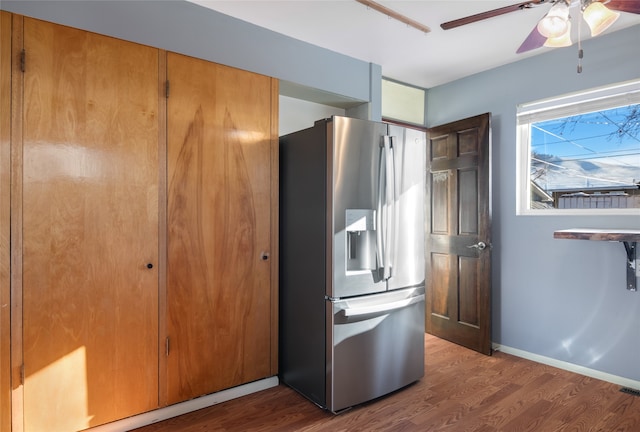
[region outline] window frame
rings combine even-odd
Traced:
[[[619,215],[640,215],[640,208],[582,209],[531,209],[531,188],[530,173],[531,151],[531,124],[547,120],[575,115],[627,105],[640,104],[640,79],[638,79],[559,96],[521,104],[516,107],[516,215],[537,216],[579,215],[590,216]]]

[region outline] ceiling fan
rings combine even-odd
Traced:
[[[570,33],[571,26],[569,8],[572,4],[572,0],[571,0],[531,0],[495,9],[447,22],[441,24],[442,29],[447,30],[493,17],[520,10],[529,9],[544,3],[554,4],[526,38],[516,52],[521,53],[545,46],[555,47],[568,46],[572,44]],[[590,27],[592,36],[596,36],[606,30],[619,17],[618,11],[640,14],[640,0],[573,0],[575,4],[579,6],[582,17]]]

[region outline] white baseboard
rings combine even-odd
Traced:
[[[536,354],[510,347],[493,343],[493,350],[499,351],[536,362],[572,372],[622,386],[640,390],[640,381],[630,379],[603,372],[567,362]]]
[[[141,414],[114,422],[88,429],[92,432],[120,432],[127,431],[138,428],[184,414],[231,400],[243,396],[277,386],[279,383],[278,377],[274,376],[250,383],[180,403]]]

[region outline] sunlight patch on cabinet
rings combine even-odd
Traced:
[[[87,360],[85,347],[81,347],[68,354],[25,378],[25,394],[26,406],[37,409],[41,414],[48,411],[49,415],[37,415],[25,416],[25,430],[38,431],[51,430],[52,426],[60,430],[80,430],[88,428],[93,417],[88,413],[89,395],[87,384]],[[31,393],[29,389],[35,389]],[[75,413],[71,416],[67,414]]]

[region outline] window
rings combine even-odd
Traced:
[[[395,120],[407,123],[424,126],[425,122],[425,108],[426,90],[424,89],[393,81],[383,78],[382,81],[382,117],[386,120]]]
[[[632,81],[611,86],[522,105],[518,107],[518,214],[640,214],[640,81]]]

